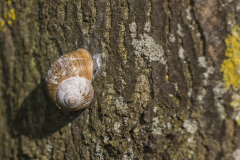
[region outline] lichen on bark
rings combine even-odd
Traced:
[[[229,51],[230,42],[224,43],[226,38],[236,44],[235,27],[239,22],[240,3],[236,1],[219,1],[187,0],[171,1],[165,0],[159,1],[151,0],[144,1],[115,0],[89,1],[73,0],[69,1],[43,0],[27,1],[13,0],[11,1],[0,1],[0,75],[0,110],[1,116],[0,131],[0,159],[169,159],[233,159],[239,155],[240,141],[240,129],[232,118],[236,110],[230,105],[238,107],[238,91],[234,91],[238,85],[237,79],[227,82],[223,80],[221,70],[222,66],[230,71],[222,69],[223,75],[231,73],[236,76],[238,71],[228,68],[231,62],[236,70],[237,59],[232,60],[225,53]],[[67,112],[60,110],[47,98],[44,86],[44,79],[51,63],[64,54],[82,47],[86,48],[92,55],[99,53],[104,55],[103,68],[101,74],[93,80],[94,94],[94,99],[87,109],[77,112]],[[229,86],[237,86],[225,88],[225,84]]]

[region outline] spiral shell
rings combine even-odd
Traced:
[[[46,89],[49,96],[52,101],[58,106],[62,109],[70,111],[80,110],[88,106],[92,100],[94,92],[93,88],[91,84],[92,79],[93,75],[93,62],[91,56],[87,50],[83,49],[79,49],[66,54],[65,54],[53,63],[47,74],[45,81],[46,81]]]

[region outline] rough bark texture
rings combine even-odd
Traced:
[[[238,108],[240,103],[238,69],[240,61],[233,63],[232,57],[240,58],[239,46],[240,41],[237,37],[240,33],[237,23],[240,24],[240,0],[233,0],[103,0],[0,0],[0,129],[0,159],[132,159],[150,159],[163,160],[194,159],[199,160],[239,159],[240,153],[240,125]],[[94,80],[93,85],[95,93],[93,101],[88,108],[78,112],[67,112],[59,109],[48,99],[44,86],[44,79],[51,63],[63,54],[81,47],[86,48],[91,54],[102,53],[105,57],[101,74]],[[228,75],[228,70],[232,65],[235,71],[232,75]],[[225,62],[227,58],[231,59]]]

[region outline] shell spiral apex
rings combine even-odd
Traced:
[[[65,54],[53,63],[47,74],[45,81],[46,81],[46,86],[47,92],[51,100],[58,106],[62,109],[70,111],[74,111],[82,109],[88,106],[92,100],[94,93],[93,87],[92,87],[91,83],[93,75],[93,62],[91,56],[87,50],[83,49],[78,49],[78,50]]]

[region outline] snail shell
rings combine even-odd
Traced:
[[[47,92],[50,98],[56,105],[62,109],[70,111],[74,111],[82,109],[88,106],[92,100],[94,92],[93,88],[91,84],[92,79],[93,75],[93,62],[91,56],[87,50],[83,49],[79,49],[66,54],[65,54],[53,63],[47,74],[45,81],[46,81],[46,86]]]

